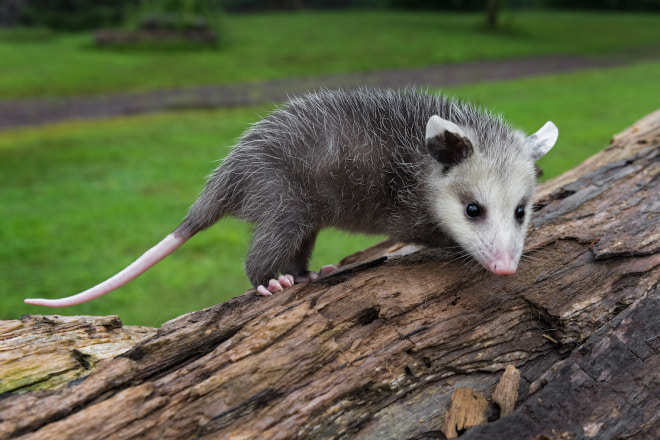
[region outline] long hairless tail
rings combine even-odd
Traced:
[[[173,252],[188,240],[193,234],[187,233],[179,234],[180,228],[178,228],[124,269],[115,275],[99,284],[89,289],[75,295],[69,297],[58,299],[24,299],[25,304],[39,305],[50,307],[62,307],[80,304],[86,302],[110,292],[120,287],[134,279],[143,273]]]

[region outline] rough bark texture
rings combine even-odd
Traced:
[[[91,374],[63,389],[4,395],[0,402],[0,439],[189,438],[285,439],[289,438],[414,439],[441,438],[452,395],[459,387],[473,390],[488,398],[488,423],[467,429],[461,439],[567,439],[660,438],[660,195],[660,110],[614,138],[609,148],[559,178],[542,185],[523,263],[514,277],[494,277],[476,268],[440,259],[432,252],[387,243],[354,257],[344,269],[309,284],[299,285],[266,299],[248,293],[215,307],[178,317],[122,355],[97,363]],[[509,363],[521,370],[518,398],[513,413],[502,418],[490,398]],[[5,349],[13,345],[4,331]],[[43,350],[39,341],[32,349]]]
[[[117,356],[132,348],[139,342],[155,334],[156,329],[146,327],[124,326],[118,316],[95,317],[91,316],[76,316],[72,317],[35,315],[14,321],[0,321],[0,393],[18,393],[43,389],[50,390],[67,387],[72,380],[86,377],[99,363]]]

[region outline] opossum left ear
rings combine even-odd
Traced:
[[[426,146],[431,156],[445,166],[445,171],[454,166],[459,164],[473,153],[473,148],[472,143],[468,137],[458,125],[434,115],[429,120],[426,127]]]
[[[536,132],[525,139],[526,146],[533,160],[536,161],[549,152],[556,142],[558,137],[558,129],[554,123],[549,121]]]

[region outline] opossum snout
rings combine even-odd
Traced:
[[[493,274],[498,275],[512,275],[516,272],[517,268],[517,263],[516,259],[512,256],[505,253],[496,255],[488,264],[488,268]]]

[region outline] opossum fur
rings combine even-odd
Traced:
[[[552,148],[558,136],[557,128],[550,121],[530,137],[511,127],[499,116],[445,96],[412,90],[382,91],[367,88],[353,91],[321,91],[294,98],[246,131],[229,154],[210,177],[203,191],[180,226],[129,267],[105,282],[80,294],[59,300],[25,300],[29,303],[56,306],[77,304],[108,292],[131,280],[168,255],[195,234],[228,215],[256,224],[245,263],[246,273],[254,287],[266,285],[280,273],[303,279],[309,274],[307,265],[319,230],[330,226],[353,232],[387,235],[398,241],[439,248],[459,246],[483,266],[495,274],[503,275],[515,273],[521,255],[536,185],[535,162]]]

